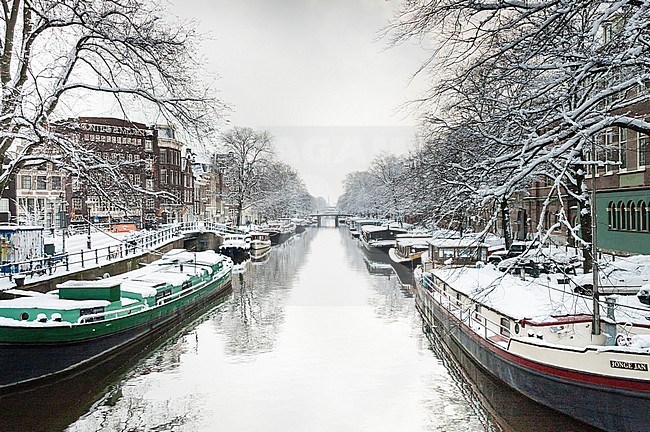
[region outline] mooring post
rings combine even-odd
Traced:
[[[337,214],[335,217],[335,227],[338,228],[339,226],[339,217]]]

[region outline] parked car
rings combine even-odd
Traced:
[[[513,258],[507,258],[501,261],[497,266],[498,270],[515,274],[520,274],[523,270],[528,276],[537,277],[542,273],[548,273],[547,268],[533,257],[515,257]]]
[[[511,246],[508,250],[498,250],[488,254],[488,262],[495,264],[495,265],[505,259],[512,258],[519,256],[527,252],[530,252],[538,247],[538,243],[534,242],[526,241],[514,241]]]
[[[576,270],[582,263],[580,256],[575,253],[558,247],[552,246],[553,247],[536,248],[530,249],[517,256],[509,258],[505,258],[497,264],[497,268],[501,271],[509,271],[516,274],[521,268],[530,269],[528,274],[539,273],[551,273],[576,274]],[[537,271],[531,270],[535,267]]]
[[[599,294],[611,294],[634,295],[640,292],[641,287],[650,283],[650,274],[638,270],[621,268],[610,265],[603,268],[598,272],[599,280]],[[593,292],[593,277],[591,273],[583,274],[571,277],[576,286],[574,292],[590,296]]]

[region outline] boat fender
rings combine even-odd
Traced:
[[[51,320],[56,322],[60,322],[62,321],[62,317],[60,313],[53,313],[51,316]]]
[[[109,278],[110,276],[111,275],[107,272],[103,274],[102,278],[105,279]]]
[[[39,313],[37,316],[37,321],[43,323],[47,322],[47,318],[46,314],[42,313]]]

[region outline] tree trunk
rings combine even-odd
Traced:
[[[242,203],[238,203],[237,207],[236,218],[236,225],[237,227],[241,226],[241,222],[243,205]]]
[[[508,202],[506,198],[503,198],[500,203],[502,224],[503,236],[504,237],[506,250],[509,250],[511,246],[513,241],[512,236],[512,229],[510,223],[510,214]]]

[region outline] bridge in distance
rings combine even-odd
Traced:
[[[335,227],[339,227],[339,222],[341,217],[351,217],[355,215],[353,215],[341,212],[334,210],[330,210],[320,213],[311,214],[310,216],[317,218],[317,226],[320,227],[322,226],[322,218],[335,218]]]

